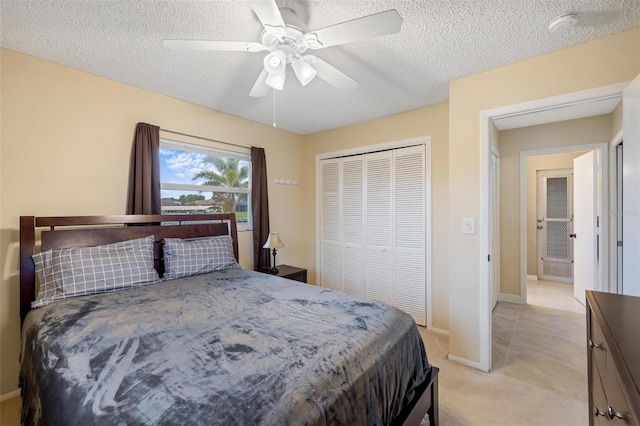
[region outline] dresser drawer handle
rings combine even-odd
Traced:
[[[602,344],[598,344],[594,343],[590,338],[589,340],[589,344],[590,348],[598,348],[602,349],[603,347],[603,345]]]
[[[610,419],[616,418],[621,419],[625,419],[625,417],[622,413],[616,412],[610,405],[608,408],[608,415]]]
[[[606,416],[609,414],[606,412],[601,411],[596,407],[594,405],[594,414],[596,417],[599,416]]]

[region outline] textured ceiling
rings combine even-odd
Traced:
[[[283,91],[277,91],[275,99],[277,127],[301,134],[309,134],[413,109],[447,100],[449,80],[480,72],[640,26],[640,0],[544,0],[334,1],[277,1],[279,6],[291,8],[310,30],[395,8],[404,20],[400,33],[311,52],[359,82],[360,86],[350,92],[342,92],[317,77],[304,88],[289,71]],[[1,43],[3,47],[139,87],[269,125],[273,123],[274,99],[271,93],[262,99],[247,96],[262,68],[263,57],[268,53],[181,51],[168,50],[162,46],[162,39],[196,39],[258,41],[262,27],[249,5],[242,1],[13,1],[1,0]],[[579,23],[566,33],[552,34],[547,29],[549,20],[568,11],[578,13]]]

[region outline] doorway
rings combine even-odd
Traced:
[[[570,236],[573,232],[573,168],[559,169],[542,169],[536,168],[536,221],[535,225],[536,255],[536,275],[538,279],[555,282],[560,282],[573,285],[573,240]],[[527,169],[531,168],[531,161],[536,157],[528,159]],[[527,274],[532,269],[528,263]]]
[[[539,279],[546,282],[561,282],[565,286],[570,286],[570,293],[576,295],[583,293],[585,288],[600,289],[601,273],[606,269],[606,265],[601,265],[598,259],[604,243],[599,234],[607,219],[603,214],[608,196],[607,171],[603,164],[601,173],[596,170],[607,156],[607,143],[577,146],[569,146],[519,152],[522,166],[520,173],[521,187],[527,189],[520,192],[521,227],[520,251],[522,263],[520,278],[520,298],[508,301],[524,304],[528,303],[528,285],[534,280]],[[579,187],[584,189],[587,179],[583,176],[574,178],[576,162],[589,154],[595,159],[590,187],[595,196],[588,201],[575,200],[574,181],[580,180]],[[592,225],[589,231],[581,231],[580,242],[584,253],[577,253],[573,246],[576,216]],[[561,197],[555,208],[549,209],[549,197]],[[539,296],[543,288],[539,285],[534,298]],[[549,191],[549,181],[556,187]],[[580,303],[585,304],[581,297],[576,297]],[[553,239],[551,247],[545,243]],[[576,279],[580,281],[579,285],[574,284]],[[568,293],[557,290],[559,294]],[[573,303],[563,305],[572,307]],[[588,217],[585,212],[592,212]]]
[[[493,138],[496,120],[505,118],[530,116],[534,118],[528,123],[544,116],[549,117],[551,111],[589,104],[601,104],[606,101],[618,102],[627,83],[622,83],[544,99],[482,111],[480,115],[480,151],[482,151],[480,169],[480,211],[479,215],[480,263],[480,304],[481,310],[479,327],[480,333],[478,369],[489,371],[491,367],[491,299],[492,265],[486,254],[491,252],[492,234],[490,223],[491,214],[490,183],[490,155],[494,145]],[[520,296],[514,296],[512,301],[519,303],[526,303],[526,274],[521,274]],[[608,165],[608,150],[598,147],[602,162],[601,180],[606,177]],[[600,239],[600,244],[608,240],[609,233],[607,216],[603,216],[600,223],[603,234]],[[608,276],[608,266],[605,262],[598,272],[598,282],[603,282],[602,277]],[[520,254],[520,271],[526,270],[526,251],[522,250]],[[526,202],[520,208],[520,223],[525,223]],[[602,192],[601,199],[608,199],[608,186],[601,183]],[[527,235],[525,227],[520,227],[520,240],[527,240]],[[511,216],[506,208],[501,214],[504,221],[506,212],[507,222]],[[592,150],[589,146],[575,146],[571,148]],[[524,169],[524,155],[520,159],[520,171]],[[539,121],[535,124],[557,121],[556,120]],[[522,179],[520,184],[521,194],[524,190]],[[567,114],[558,114],[566,119]],[[553,153],[554,149],[549,149],[547,153]],[[582,115],[573,118],[588,116]]]

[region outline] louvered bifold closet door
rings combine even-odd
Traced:
[[[320,181],[321,185],[320,192],[320,228],[321,252],[320,285],[337,290],[343,290],[341,242],[340,195],[340,159],[331,159],[322,161],[320,165]]]
[[[426,226],[425,222],[426,212],[426,181],[425,176],[426,170],[425,149],[423,145],[393,150],[394,170],[394,221],[395,225],[394,234],[394,305],[410,314],[419,325],[426,325]]]
[[[365,264],[366,274],[366,296],[386,303],[393,304],[393,256],[392,247],[393,243],[392,234],[393,227],[392,216],[392,150],[366,155],[365,159],[366,201],[366,260]]]
[[[343,281],[344,291],[360,295],[365,295],[364,252],[364,208],[363,204],[364,192],[364,155],[359,155],[342,159],[342,183],[341,202],[342,224],[342,251]]]

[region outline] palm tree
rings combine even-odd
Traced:
[[[235,188],[248,188],[248,166],[239,167],[239,160],[235,159],[207,156],[203,161],[204,164],[209,164],[213,166],[213,170],[204,170],[197,173],[193,178],[194,180],[205,179],[204,185],[217,186]],[[221,206],[221,213],[230,213],[235,212],[237,197],[244,194],[235,194],[231,193],[213,192],[212,199],[216,201],[216,205]]]

